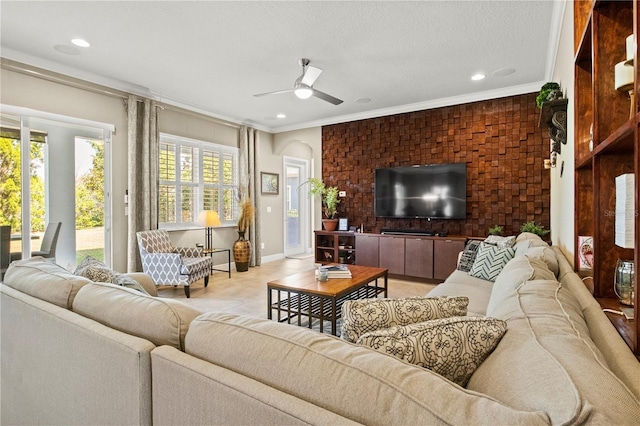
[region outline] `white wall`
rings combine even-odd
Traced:
[[[561,33],[552,81],[558,82],[568,100],[567,123],[567,144],[561,147],[561,153],[557,159],[557,167],[551,169],[551,234],[553,244],[559,246],[569,261],[573,264],[574,254],[574,165],[575,161],[574,146],[574,109],[573,105],[574,95],[574,40],[573,3],[566,1]],[[564,161],[564,171],[561,166]]]

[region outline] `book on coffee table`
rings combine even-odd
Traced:
[[[352,276],[351,272],[346,265],[340,264],[336,265],[332,265],[320,267],[328,271],[328,278],[351,278]],[[318,272],[316,269],[316,276]]]

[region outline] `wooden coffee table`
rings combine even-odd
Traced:
[[[387,297],[388,276],[388,269],[351,265],[347,265],[352,274],[352,278],[331,278],[323,283],[317,279],[313,270],[297,274],[267,283],[268,301],[268,318],[273,320],[273,311],[277,312],[277,321],[291,323],[291,319],[297,318],[297,325],[302,326],[302,318],[308,318],[308,327],[312,328],[313,320],[319,320],[320,333],[324,331],[324,322],[328,320],[331,324],[331,334],[337,335],[337,320],[341,315],[341,307],[345,300],[356,299],[374,298],[383,292],[383,297]],[[383,278],[383,284],[379,286],[378,279]]]

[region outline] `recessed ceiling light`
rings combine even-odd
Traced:
[[[57,51],[65,54],[72,55],[80,55],[80,50],[73,46],[67,45],[55,45],[53,48]]]
[[[503,77],[501,76],[506,76],[512,74],[516,72],[516,69],[514,68],[503,68],[498,70],[496,70],[493,74],[494,76]]]
[[[356,99],[356,103],[365,104],[363,103],[368,103],[372,100],[370,98],[364,97],[362,98],[360,98]]]
[[[280,119],[286,118],[286,115],[282,113],[280,113],[275,116]]]
[[[480,73],[473,75],[471,78],[472,80],[477,81],[481,80],[485,78],[485,75],[481,73]]]
[[[79,38],[75,38],[70,41],[75,45],[81,47],[90,47],[90,43],[83,39]]]

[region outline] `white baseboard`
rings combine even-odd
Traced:
[[[284,253],[279,253],[277,254],[266,256],[261,257],[261,263],[266,263],[275,261],[279,260],[284,259]]]

